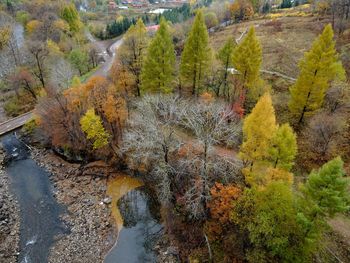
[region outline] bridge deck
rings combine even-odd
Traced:
[[[2,123],[0,123],[0,136],[5,134],[22,126],[27,122],[33,117],[33,112],[29,112],[24,114],[9,120]]]

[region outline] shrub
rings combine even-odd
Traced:
[[[18,99],[15,97],[11,97],[13,98],[7,99],[9,100],[5,103],[4,108],[5,111],[8,116],[15,116],[19,115],[20,110],[19,103]]]
[[[23,126],[22,130],[25,134],[29,135],[33,134],[36,128],[37,128],[37,124],[35,119],[34,118],[29,121]]]

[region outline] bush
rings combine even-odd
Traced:
[[[267,26],[272,28],[272,32],[281,32],[283,31],[282,26],[282,22],[278,20],[274,19],[272,20],[267,22],[263,24],[263,26]]]
[[[13,98],[9,98],[7,102],[4,105],[4,109],[7,115],[10,116],[14,116],[12,117],[19,115],[20,110],[19,103],[18,99],[15,97],[11,97]]]
[[[6,97],[3,101],[5,102],[3,107],[5,111],[8,116],[15,117],[21,114],[23,114],[33,109],[36,103],[32,96],[31,96],[25,92],[20,92],[18,96],[13,94],[11,96],[10,94],[6,94],[6,96],[1,96],[2,100],[2,97]]]
[[[6,92],[10,90],[9,86],[4,82],[6,81],[0,80],[0,92]]]
[[[219,23],[218,19],[215,13],[214,12],[210,12],[205,14],[205,23],[208,29],[214,27],[218,25]]]
[[[25,26],[28,22],[30,18],[30,15],[25,11],[18,11],[16,14],[16,20],[20,23]]]
[[[32,119],[25,124],[22,129],[23,132],[28,135],[32,135],[37,127],[37,124],[34,118]]]

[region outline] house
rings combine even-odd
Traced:
[[[147,26],[146,28],[148,32],[154,32],[158,30],[160,26],[158,25],[155,25],[151,26]]]

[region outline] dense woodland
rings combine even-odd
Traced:
[[[226,36],[217,50],[212,48],[208,28],[217,28],[223,22],[240,23],[270,15],[270,20],[263,20],[261,27],[271,28],[271,37],[284,30],[278,17],[280,9],[303,4],[308,1],[274,1],[238,0],[233,3],[214,1],[210,7],[185,10],[186,21],[180,25],[177,14],[165,13],[159,20],[159,29],[155,34],[149,35],[141,18],[128,25],[108,76],[94,76],[86,80],[80,77],[98,65],[96,54],[85,38],[83,26],[75,6],[61,1],[24,1],[21,11],[2,11],[0,20],[1,48],[6,51],[7,61],[11,61],[12,70],[4,72],[7,76],[5,89],[13,89],[15,93],[4,107],[26,107],[17,102],[24,98],[35,106],[36,119],[26,126],[36,140],[75,161],[105,160],[112,166],[133,171],[152,189],[160,203],[166,238],[178,248],[182,262],[331,262],[323,254],[327,234],[331,231],[327,221],[342,213],[349,218],[349,180],[350,106],[350,46],[350,1],[311,1],[306,11],[298,11],[298,20],[311,15],[317,22],[317,37],[305,45],[310,47],[297,64],[296,78],[282,72],[266,70],[262,67],[264,49],[253,26]],[[11,44],[14,15],[25,27],[27,39],[20,50]]]

